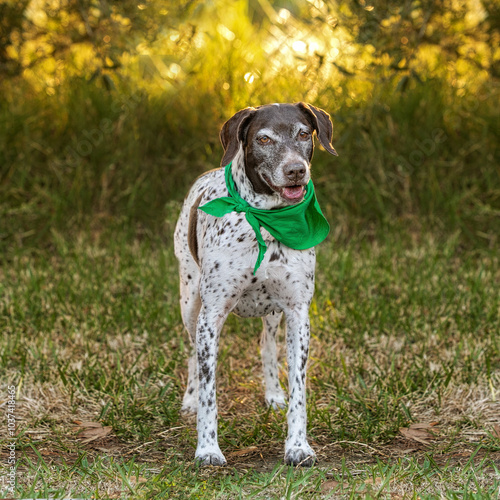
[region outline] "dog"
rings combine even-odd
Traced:
[[[310,185],[310,165],[314,148],[313,139],[314,133],[325,150],[333,155],[337,154],[331,143],[333,127],[329,114],[318,108],[301,102],[293,104],[273,104],[240,110],[223,125],[220,136],[224,152],[220,168],[207,172],[198,178],[185,199],[174,233],[175,254],[179,262],[181,315],[193,347],[188,363],[188,381],[182,404],[182,413],[197,413],[197,427],[198,439],[195,460],[200,465],[223,466],[227,463],[217,441],[216,366],[220,332],[230,312],[242,317],[263,317],[263,330],[260,343],[266,403],[274,408],[284,408],[288,402],[279,382],[276,337],[281,318],[285,315],[289,395],[287,418],[288,428],[284,460],[286,464],[312,466],[317,458],[306,437],[306,371],[310,333],[309,310],[314,290],[315,268],[315,248],[294,249],[284,244],[265,228],[256,230],[249,222],[252,211],[273,215],[275,210],[287,216],[287,210],[302,204]],[[233,183],[244,207],[221,216],[211,215],[203,209],[216,199],[229,200],[228,182]],[[256,264],[262,253],[261,263]]]

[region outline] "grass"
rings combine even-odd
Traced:
[[[499,259],[497,251],[464,246],[459,234],[414,233],[397,229],[346,240],[332,238],[319,247],[316,295],[311,309],[312,339],[308,384],[309,436],[319,456],[319,466],[305,471],[282,466],[285,414],[264,407],[258,348],[259,321],[229,318],[220,348],[218,390],[220,442],[230,466],[223,469],[195,469],[193,462],[196,437],[194,421],[179,416],[180,403],[185,382],[188,346],[178,307],[178,278],[171,237],[178,205],[171,202],[162,237],[131,237],[124,231],[78,233],[73,239],[53,231],[51,247],[12,249],[4,254],[0,273],[1,387],[17,386],[16,419],[17,497],[172,498],[494,498],[500,489],[500,430]],[[2,447],[1,475],[6,473],[6,447]],[[6,425],[0,436],[7,445]],[[283,365],[282,382],[286,387],[286,371]]]

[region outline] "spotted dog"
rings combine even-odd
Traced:
[[[201,465],[225,466],[226,460],[219,447],[217,435],[216,372],[219,335],[228,315],[232,312],[242,317],[263,317],[261,347],[266,403],[274,408],[286,406],[286,398],[278,379],[276,336],[283,313],[285,317],[289,390],[288,419],[288,433],[285,445],[285,464],[310,466],[315,462],[315,455],[306,438],[306,368],[310,336],[309,309],[314,289],[315,249],[295,250],[282,244],[263,229],[261,233],[267,247],[263,260],[254,275],[254,266],[257,256],[256,234],[242,212],[231,212],[221,218],[206,214],[200,208],[209,201],[228,196],[224,167],[206,173],[196,180],[185,200],[175,231],[175,254],[179,261],[181,306],[182,318],[194,348],[188,362],[188,382],[182,405],[183,413],[197,413],[198,442],[195,457]],[[268,105],[240,110],[222,126],[220,137],[224,150],[221,166],[230,164],[232,179],[239,194],[251,207],[265,210],[278,209],[301,203],[310,177],[310,163],[313,153],[313,136],[315,132],[325,151],[337,155],[331,143],[332,125],[329,115],[322,110],[304,103]]]

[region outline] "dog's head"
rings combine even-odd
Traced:
[[[278,193],[287,204],[298,203],[303,199],[306,185],[310,178],[310,163],[314,149],[313,134],[316,133],[320,143],[331,154],[338,155],[331,144],[333,128],[329,115],[323,110],[301,102],[294,104],[274,104],[251,108],[246,108],[238,112],[223,125],[220,138],[225,152],[220,165],[224,166],[231,162],[242,146],[244,153],[245,171],[256,193],[263,194]]]

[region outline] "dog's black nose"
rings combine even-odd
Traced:
[[[290,182],[294,183],[298,183],[302,181],[305,176],[306,172],[306,166],[302,163],[298,163],[294,164],[289,164],[284,167],[284,175]]]

